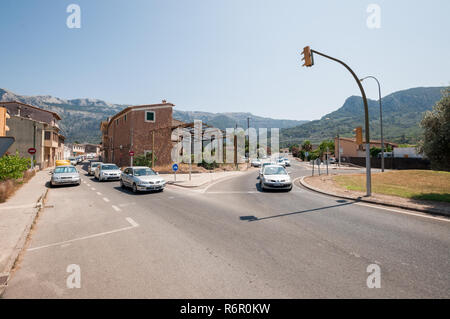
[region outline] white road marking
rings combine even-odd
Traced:
[[[105,202],[109,202],[111,200],[107,199],[109,198],[103,197],[103,199]]]
[[[126,217],[126,219],[132,226],[133,227],[138,227],[139,225],[139,224],[135,222],[132,218],[128,217]]]
[[[116,211],[118,212],[122,210],[118,207],[114,205],[112,205],[112,208]]]
[[[97,190],[96,189],[92,187],[91,190],[93,191]]]
[[[97,192],[96,193],[96,194],[101,196],[102,194],[103,193]]]
[[[442,217],[438,217],[430,215],[426,215],[426,213],[415,213],[407,211],[400,210],[387,207],[372,205],[364,203],[357,202],[356,205],[364,206],[373,208],[378,209],[380,209],[389,211],[402,214],[411,215],[425,218],[438,220],[446,222],[450,222],[450,219]]]
[[[77,238],[69,240],[51,244],[36,247],[27,249],[27,251],[32,251],[50,247],[55,246],[61,246],[66,245],[73,242],[84,240],[111,234],[128,230],[135,228],[139,226],[139,224],[137,223],[132,219],[128,217],[126,218],[127,222],[132,226],[129,226],[122,228],[110,231],[95,234],[87,236]]]
[[[91,186],[88,182],[87,185],[89,188]]]

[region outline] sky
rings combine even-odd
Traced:
[[[256,115],[282,119],[305,120],[317,119],[342,106],[348,96],[361,94],[357,85],[348,71],[335,62],[316,56],[312,68],[302,67],[301,52],[305,46],[345,61],[359,76],[374,75],[381,81],[382,95],[413,87],[450,85],[450,18],[450,0],[413,1],[409,0],[348,0],[344,1],[262,0],[124,0],[0,0],[0,87],[24,95],[50,95],[62,98],[96,98],[119,104],[157,104],[163,99],[174,103],[178,110],[218,112],[250,112]],[[69,28],[67,6],[77,4],[80,8],[80,28]],[[369,80],[364,82],[368,98],[378,99],[376,82]],[[376,4],[380,10],[372,12],[370,4]]]

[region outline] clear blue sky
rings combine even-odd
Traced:
[[[450,0],[413,1],[401,0],[390,1],[372,0],[323,1],[201,0],[138,0],[123,1],[111,0],[0,0],[0,87],[25,95],[51,95],[63,98],[91,97],[122,104],[148,104],[158,102],[163,98],[174,103],[178,109],[217,112],[248,111],[257,115],[301,120],[316,119],[341,106],[349,95],[359,95],[359,90],[348,72],[336,63],[317,57],[313,68],[301,68],[300,51],[305,45],[346,61],[359,76],[374,75],[380,79],[384,96],[398,90],[419,86],[441,86],[450,84]],[[366,24],[367,6],[375,2],[381,6],[381,29],[369,29]],[[71,2],[81,6],[81,29],[68,29],[66,8]],[[366,82],[366,92],[370,98],[377,99],[376,82]]]

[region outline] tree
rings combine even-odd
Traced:
[[[302,150],[304,150],[306,152],[310,152],[312,149],[312,145],[310,141],[308,140],[307,140],[303,142],[302,146]]]
[[[425,113],[420,124],[423,129],[423,135],[418,148],[420,152],[430,159],[432,169],[450,171],[450,87],[444,90],[442,99],[434,105],[432,110]]]
[[[323,153],[324,155],[327,151],[327,150],[332,154],[334,154],[334,150],[335,146],[334,145],[334,141],[329,140],[325,140],[324,142],[323,140],[319,146],[319,151],[318,153],[319,157],[323,157]]]
[[[381,153],[381,148],[376,147],[372,147],[371,149],[370,147],[370,156],[374,158],[377,158],[378,154]]]

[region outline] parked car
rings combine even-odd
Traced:
[[[152,191],[156,190],[163,191],[165,186],[166,182],[159,174],[148,167],[142,166],[137,166],[133,167],[129,167],[125,168],[121,175],[120,184],[122,188],[129,187],[133,190],[134,193],[141,191]]]
[[[254,167],[260,167],[261,165],[261,161],[258,159],[253,159],[251,162],[251,166]]]
[[[98,181],[113,180],[120,180],[121,178],[121,171],[117,165],[110,163],[102,163],[96,167],[94,175],[95,177]]]
[[[70,164],[74,166],[77,165],[78,161],[76,157],[69,157]]]
[[[259,183],[262,191],[266,189],[283,189],[289,191],[293,188],[291,179],[289,175],[284,167],[280,165],[268,165],[264,167]]]
[[[93,162],[90,162],[88,169],[88,175],[94,175],[96,167],[100,164],[101,164],[101,162],[97,162],[91,161]]]
[[[63,166],[59,166],[55,168],[52,172],[52,176],[50,181],[50,185],[52,186],[61,185],[67,185],[71,184],[80,185],[81,180],[80,177],[79,173],[75,167],[76,166],[70,165],[67,165]]]

